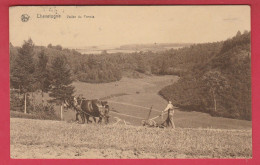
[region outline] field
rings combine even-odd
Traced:
[[[60,121],[54,121],[25,119],[11,118],[11,157],[14,158],[248,158],[252,157],[252,151],[251,130],[232,130],[210,129],[183,129],[178,128],[175,130],[170,129],[148,128],[139,126],[111,125],[103,125],[89,124],[82,125]]]
[[[150,118],[159,115],[161,110],[167,105],[167,101],[160,97],[157,93],[161,88],[178,80],[178,77],[172,76],[145,76],[144,78],[138,79],[124,78],[118,82],[99,84],[92,84],[77,82],[73,84],[76,88],[76,95],[83,94],[87,99],[102,98],[106,98],[111,108],[109,125],[87,124],[77,124],[71,121],[75,119],[75,112],[71,110],[67,110],[64,114],[65,121],[46,121],[30,119],[11,118],[11,157],[14,158],[221,158],[248,158],[252,157],[252,123],[249,121],[239,120],[217,117],[213,117],[207,114],[193,111],[189,112],[180,110],[176,107],[174,119],[176,127],[176,130],[141,127],[141,120],[146,118],[149,112],[150,107],[152,106],[152,113]],[[123,122],[114,125],[116,116],[128,123],[126,126]],[[164,120],[166,115],[163,120],[161,117],[155,121],[160,122]],[[59,113],[59,109],[57,109],[57,115]]]
[[[152,112],[150,118],[160,115],[162,110],[166,107],[167,103],[168,102],[158,95],[159,90],[165,86],[173,83],[177,81],[179,77],[173,76],[145,76],[144,78],[136,79],[128,78],[124,78],[118,82],[107,83],[99,84],[92,84],[79,82],[75,82],[74,85],[76,88],[76,95],[82,94],[85,98],[89,99],[102,98],[109,98],[105,100],[107,100],[111,108],[111,119],[115,119],[112,117],[119,117],[132,125],[140,125],[142,119],[146,119],[149,113],[149,109],[150,109],[152,105]],[[185,111],[182,111],[175,107],[175,114],[174,118],[176,127],[185,128],[204,128],[227,129],[251,129],[252,126],[251,121],[238,120],[219,117],[213,117],[208,114],[194,111],[189,112]],[[65,112],[65,121],[75,120],[75,112],[68,110],[70,111]],[[164,119],[160,118],[157,118],[156,122],[162,122],[166,117],[164,114]],[[124,114],[131,115],[127,116],[117,114],[119,113]],[[117,111],[118,113],[112,113]]]

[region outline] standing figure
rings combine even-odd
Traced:
[[[85,117],[85,116],[81,108],[82,101],[83,99],[81,95],[77,98],[75,97],[74,96],[73,101],[74,108],[76,111],[76,122],[79,122],[79,120],[78,116],[80,115],[82,120],[83,121]]]
[[[167,118],[163,124],[166,123],[167,127],[171,125],[172,128],[175,129],[175,127],[173,119],[174,112],[174,108],[171,101],[170,100],[167,106],[162,112],[162,113],[168,111],[168,115]]]

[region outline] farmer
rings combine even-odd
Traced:
[[[73,104],[76,111],[76,121],[79,122],[79,120],[78,116],[80,115],[82,120],[85,120],[82,118],[85,118],[84,113],[82,113],[81,104],[83,99],[82,95],[80,95],[77,97],[74,96],[73,100]]]
[[[170,126],[171,123],[171,126],[174,130],[175,128],[175,126],[173,121],[174,109],[174,108],[171,101],[170,100],[167,106],[162,112],[163,115],[163,111],[164,112],[168,111],[168,115],[167,118],[164,123],[166,122],[166,125],[169,126]]]

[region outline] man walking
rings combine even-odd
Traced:
[[[81,104],[83,99],[82,95],[80,95],[77,97],[74,96],[73,101],[74,108],[76,111],[76,122],[79,122],[79,120],[78,116],[80,115],[81,119],[84,120],[85,116],[85,115],[82,110],[81,108]]]
[[[175,129],[175,126],[173,121],[174,109],[174,108],[171,101],[170,100],[167,106],[162,112],[162,113],[168,111],[168,115],[166,121],[164,123],[166,122],[167,126],[167,127],[171,125],[172,128]]]

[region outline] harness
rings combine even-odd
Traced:
[[[76,107],[75,107],[77,111],[79,111],[88,115],[92,117],[97,117],[95,116],[94,116],[82,110],[81,108],[79,109]]]
[[[92,117],[96,117],[98,116],[94,116],[82,110],[81,106],[83,101],[83,100],[87,100],[85,99],[80,99],[80,103],[78,105],[78,100],[76,99],[74,99],[74,103],[76,104],[76,106],[74,105],[74,107],[76,110],[82,112],[80,113],[84,113]],[[104,117],[107,113],[109,111],[105,110],[105,115],[101,115],[100,110],[102,108],[108,109],[107,108],[99,105],[95,105],[98,107],[98,110],[100,114],[100,116]],[[89,108],[93,109],[92,103],[87,106],[91,106]]]

